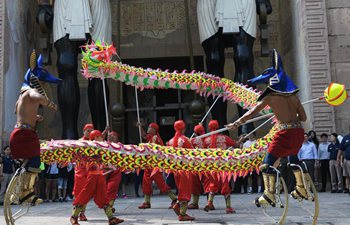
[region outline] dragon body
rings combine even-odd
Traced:
[[[148,168],[169,172],[192,172],[201,174],[216,172],[221,173],[225,176],[244,176],[257,169],[261,163],[267,148],[278,128],[276,123],[271,130],[263,137],[259,139],[250,148],[226,150],[218,149],[192,149],[176,148],[152,144],[124,145],[120,143],[111,143],[84,141],[61,140],[44,142],[41,147],[41,157],[43,162],[47,163],[56,162],[60,163],[75,162],[95,163],[106,166],[118,168],[127,171]],[[224,100],[237,104],[246,109],[250,109],[256,105],[260,93],[254,89],[227,79],[200,72],[172,72],[159,70],[138,68],[110,60],[116,52],[114,47],[97,42],[85,47],[82,60],[82,73],[87,78],[113,79],[141,89],[171,89],[192,90],[203,96],[221,96]],[[271,109],[267,107],[259,113],[264,114],[271,113]]]

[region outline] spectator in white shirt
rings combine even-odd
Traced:
[[[314,181],[314,176],[315,160],[319,158],[318,157],[316,146],[315,144],[309,141],[309,138],[307,133],[304,133],[304,142],[300,150],[299,149],[298,157],[300,161],[304,161],[307,167],[309,173],[313,181]]]
[[[318,164],[320,167],[321,176],[322,186],[320,192],[324,192],[326,191],[327,179],[328,175],[329,177],[329,166],[330,152],[328,151],[328,147],[330,144],[330,142],[328,142],[328,135],[324,133],[322,134],[321,135],[321,143],[319,144],[318,151],[318,160],[319,160]]]

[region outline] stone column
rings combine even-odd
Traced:
[[[294,54],[296,79],[297,84],[301,90],[300,93],[301,100],[304,101],[323,96],[324,89],[328,86],[331,81],[329,53],[328,32],[325,0],[296,0],[290,2],[293,18],[291,18],[294,22],[293,29],[290,33],[293,37]],[[335,128],[334,108],[321,101],[305,106],[308,117],[305,127],[306,130],[314,129],[317,133],[329,133],[334,132]]]
[[[4,84],[3,86],[4,78],[4,32],[5,20],[4,22],[5,14],[5,1],[0,1],[0,138],[0,146],[2,149],[2,145],[3,139],[2,141],[3,136],[4,112],[4,92]]]

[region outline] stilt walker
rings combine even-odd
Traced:
[[[176,184],[178,189],[178,199],[177,203],[173,207],[173,209],[178,216],[179,221],[191,221],[196,218],[187,215],[187,205],[191,198],[192,186],[192,178],[191,174],[181,171],[174,175]],[[186,129],[186,125],[183,120],[179,120],[174,123],[174,128],[176,132],[174,137],[168,142],[168,146],[183,148],[187,148],[191,149],[193,147],[189,139],[186,137],[184,135]]]
[[[16,103],[15,110],[17,122],[10,136],[10,146],[13,159],[25,159],[25,166],[24,179],[22,183],[22,193],[17,204],[21,204],[25,202],[31,203],[33,205],[39,204],[43,202],[43,200],[35,196],[34,189],[35,180],[40,172],[40,145],[38,136],[36,132],[36,125],[44,119],[42,115],[38,115],[38,110],[40,106],[45,106],[57,112],[57,105],[50,100],[42,86],[41,82],[46,82],[58,84],[60,80],[49,73],[42,66],[42,57],[40,55],[37,61],[35,51],[33,51],[30,61],[30,66],[24,78],[19,97]]]
[[[171,205],[174,205],[176,203],[177,199],[176,195],[172,192],[170,187],[166,184],[163,175],[163,173],[154,169],[149,168],[144,170],[143,180],[142,185],[142,190],[144,194],[144,203],[139,206],[138,208],[140,209],[144,209],[151,208],[151,204],[150,201],[152,193],[152,181],[156,181],[155,182],[159,188],[162,193],[167,193],[167,194],[172,201]],[[141,127],[142,137],[147,140],[148,143],[154,143],[160,145],[164,145],[164,143],[159,134],[159,125],[155,123],[150,123],[147,130],[147,134]],[[138,123],[139,128],[142,125]]]
[[[230,179],[224,181],[218,174],[214,173],[205,177],[204,183],[205,191],[208,195],[208,200],[207,204],[204,208],[205,211],[215,210],[213,203],[214,197],[216,193],[220,191],[223,196],[224,194],[226,206],[226,213],[229,214],[236,212],[231,206],[231,194]],[[214,134],[204,139],[204,143],[207,148],[214,148],[227,149],[230,147],[236,147],[238,144],[226,135],[222,134]],[[217,120],[213,120],[209,122],[208,127],[210,131],[214,131],[219,128],[219,124]]]
[[[277,167],[279,163],[279,158],[289,156],[290,163],[295,164],[299,164],[297,154],[304,140],[304,131],[301,125],[301,121],[306,121],[306,114],[303,107],[296,94],[299,90],[283,69],[282,61],[276,50],[274,50],[272,60],[273,66],[264,71],[261,75],[248,81],[249,84],[254,85],[261,83],[269,83],[266,89],[258,98],[259,103],[240,118],[232,124],[227,125],[228,128],[236,128],[250,119],[268,105],[272,109],[279,124],[279,130],[275,135],[273,140],[268,149],[268,152],[260,169],[262,172],[265,188],[264,193],[261,197],[256,199],[256,204],[258,207],[263,204],[268,204],[275,206],[276,202],[275,195],[275,189],[276,175],[274,171],[271,167]],[[296,181],[296,189],[292,192],[292,196],[296,198],[307,198],[307,193],[303,177],[308,177],[307,170],[300,164],[301,171],[298,167],[292,167]]]

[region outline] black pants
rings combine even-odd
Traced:
[[[134,187],[136,197],[139,197],[139,189],[140,183],[142,186],[142,182],[144,171],[145,170],[141,170],[138,176],[135,172],[134,176],[135,180]]]
[[[309,173],[311,177],[313,182],[315,181],[314,176],[314,170],[315,160],[313,159],[306,159],[301,161],[304,161],[307,167],[308,171],[308,173]]]
[[[327,178],[329,175],[329,160],[320,160],[320,168],[322,183],[322,190],[325,191],[326,189],[327,182]]]

